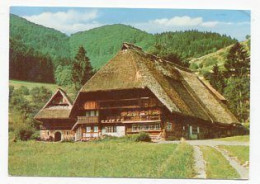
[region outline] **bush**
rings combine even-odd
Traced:
[[[25,141],[31,139],[32,135],[35,133],[35,130],[30,126],[24,123],[18,123],[16,127],[15,128],[15,137],[20,140]]]
[[[21,86],[18,90],[21,94],[25,95],[29,95],[29,89],[27,87],[23,86]]]
[[[197,65],[194,61],[193,64],[192,62],[189,68],[193,70],[197,70],[199,68],[198,63]]]
[[[151,138],[148,133],[143,132],[139,132],[141,133],[137,134],[135,141],[138,142],[151,142]]]
[[[12,95],[14,90],[14,86],[10,85],[9,86],[9,99]]]
[[[39,131],[35,131],[31,136],[31,139],[36,140],[40,140],[40,132]]]
[[[96,142],[104,142],[108,141],[123,142],[151,142],[151,139],[148,133],[142,132],[138,134],[128,135],[126,135],[122,137],[119,137],[107,135],[103,135],[101,139],[98,139],[94,141]]]
[[[65,138],[60,142],[65,143],[67,142],[68,143],[74,143],[75,141],[73,137],[69,138]]]

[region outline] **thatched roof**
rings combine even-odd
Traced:
[[[167,108],[171,112],[202,119],[208,121],[229,124],[239,122],[221,101],[223,99],[221,95],[209,87],[203,82],[193,73],[187,69],[182,68],[168,61],[163,60],[160,58],[150,54],[143,52],[141,48],[124,42],[121,51],[94,75],[82,88],[79,94],[100,91],[134,89],[149,89]],[[78,98],[74,101],[77,102]]]
[[[67,96],[66,92],[59,88],[50,99],[44,106],[35,116],[34,118],[37,120],[44,119],[68,119],[72,108],[72,102],[68,96]]]

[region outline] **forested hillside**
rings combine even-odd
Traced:
[[[229,36],[221,35],[217,33],[207,32],[201,32],[194,30],[190,31],[178,32],[167,32],[155,35],[156,41],[151,51],[156,53],[155,54],[162,56],[168,55],[170,53],[174,53],[179,56],[183,60],[188,60],[191,58],[196,58],[216,51],[226,46],[228,46],[236,42],[236,41]]]
[[[133,43],[141,47],[146,50],[152,45],[154,44],[154,36],[145,32],[129,26],[119,24],[104,26],[87,31],[81,32],[71,35],[70,40],[71,51],[72,55],[75,55],[79,46],[83,46],[85,48],[94,68],[99,68],[105,64],[109,60],[119,51],[121,47],[123,42],[128,42]]]
[[[11,14],[10,17],[10,38],[16,42],[23,45],[26,51],[30,51],[32,49],[37,52],[43,55],[47,56],[51,58],[55,67],[57,66],[62,58],[70,58],[69,36],[56,30],[32,23],[23,18],[19,17],[15,15]]]
[[[190,69],[197,72],[202,75],[204,75],[212,71],[213,67],[217,64],[220,70],[223,71],[225,70],[224,64],[225,64],[227,60],[227,56],[231,47],[234,45],[232,43],[232,45],[225,47],[215,52],[205,55],[201,57],[195,58],[189,61],[190,65]],[[241,42],[241,44],[245,49],[248,53],[250,56],[250,41],[248,40]]]
[[[83,46],[90,61],[93,68],[97,70],[101,67],[118,52],[123,42],[128,42],[133,43],[141,47],[146,51],[157,55],[166,59],[188,67],[188,60],[199,57],[235,43],[235,40],[227,36],[209,32],[190,31],[180,32],[169,32],[153,35],[130,26],[120,24],[103,26],[90,30],[76,33],[70,36],[68,36],[58,31],[35,24],[28,21],[15,15],[10,15],[10,79],[44,82],[64,81],[66,86],[69,83],[70,73],[77,52],[80,46]],[[23,67],[23,72],[16,69]],[[62,76],[65,80],[58,80]]]

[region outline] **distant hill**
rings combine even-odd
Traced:
[[[195,58],[189,61],[190,65],[190,69],[191,69],[194,71],[196,71],[202,75],[207,72],[211,72],[212,68],[216,63],[223,72],[224,68],[224,64],[226,61],[227,56],[230,49],[233,45],[232,43],[232,45],[225,47],[217,51],[206,55],[198,58]],[[241,43],[248,52],[250,54],[249,44],[249,40],[248,40],[241,42]]]
[[[108,25],[85,31],[77,33],[71,35],[70,40],[70,45],[72,56],[75,56],[78,50],[79,46],[83,46],[87,50],[87,54],[91,61],[94,68],[99,68],[105,64],[109,60],[119,51],[121,47],[123,42],[128,42],[133,43],[141,47],[146,50],[155,43],[155,39],[153,35],[130,26],[119,24],[113,25]]]
[[[10,14],[10,52],[15,57],[10,57],[10,62],[12,67],[20,67],[19,62],[22,62],[22,65],[32,62],[36,65],[33,67],[24,67],[24,73],[16,73],[16,69],[12,70],[11,79],[22,80],[31,80],[41,82],[52,82],[55,70],[60,65],[68,65],[75,56],[79,46],[84,46],[90,59],[92,65],[95,69],[99,69],[119,51],[123,42],[129,42],[141,47],[146,51],[161,56],[166,56],[170,54],[177,55],[182,61],[187,61],[193,58],[197,58],[209,53],[214,52],[236,42],[236,40],[224,35],[208,32],[191,31],[177,32],[167,32],[159,34],[150,34],[146,32],[130,26],[120,24],[108,25],[76,33],[69,36],[54,29],[44,27],[30,22],[23,18]],[[39,72],[42,64],[46,67],[43,71]],[[32,73],[35,80],[30,77]],[[37,76],[38,71],[41,75]]]
[[[36,52],[38,52],[44,55],[51,57],[55,66],[58,65],[57,61],[63,58],[69,58],[71,54],[70,53],[69,40],[69,36],[54,29],[35,24],[15,15],[11,14],[10,17],[10,39],[20,43],[20,44],[24,45],[27,49],[28,50],[32,49]]]

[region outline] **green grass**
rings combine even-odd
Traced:
[[[82,142],[76,143],[49,143],[29,141],[27,142],[10,142],[9,147],[9,175],[26,176],[74,176],[97,177],[142,177],[165,178],[191,178],[193,174],[192,164],[193,166],[192,153],[192,149],[190,145],[162,144],[147,143],[125,142],[122,143],[113,141],[99,142],[90,142],[86,143]]]
[[[23,86],[27,87],[30,90],[35,87],[42,87],[42,86],[48,89],[53,93],[55,93],[57,89],[61,87],[62,89],[66,91],[67,94],[73,101],[77,94],[74,89],[72,85],[68,86],[62,86],[62,87],[56,84],[44,83],[32,82],[28,81],[10,80],[9,81],[9,85],[14,87],[16,89],[21,88],[19,87]],[[29,96],[28,98],[27,96],[28,100],[30,100]]]
[[[214,139],[214,140],[227,141],[232,141],[245,142],[249,142],[249,135],[245,135],[243,136],[237,136],[222,138],[218,139]]]
[[[21,87],[21,86],[25,86],[26,87],[30,90],[35,87],[41,87],[43,86],[49,89],[53,92],[55,92],[59,86],[55,84],[43,83],[31,82],[25,81],[13,80],[9,80],[9,85],[14,86],[15,89],[17,89]]]
[[[201,74],[205,73],[206,72],[210,72],[215,64],[216,62],[222,71],[225,70],[224,67],[225,61],[226,63],[226,58],[230,49],[232,46],[233,45],[229,46],[228,46],[217,51],[203,56],[198,58],[195,58],[190,61],[191,66],[194,66],[195,64],[198,66],[202,66],[197,69],[195,69],[191,67],[189,68],[195,71],[197,71]],[[240,42],[248,52],[250,55],[250,51],[248,45],[248,40],[245,41],[241,42]]]
[[[231,156],[235,157],[239,160],[242,165],[246,163],[248,160],[249,162],[249,146],[228,146],[223,145],[219,146],[219,147],[228,151]]]
[[[218,179],[232,179],[239,178],[239,175],[235,170],[223,156],[222,154],[215,149],[211,147],[205,146],[200,146],[201,149],[203,154],[204,159],[206,162],[206,170],[207,178]]]

